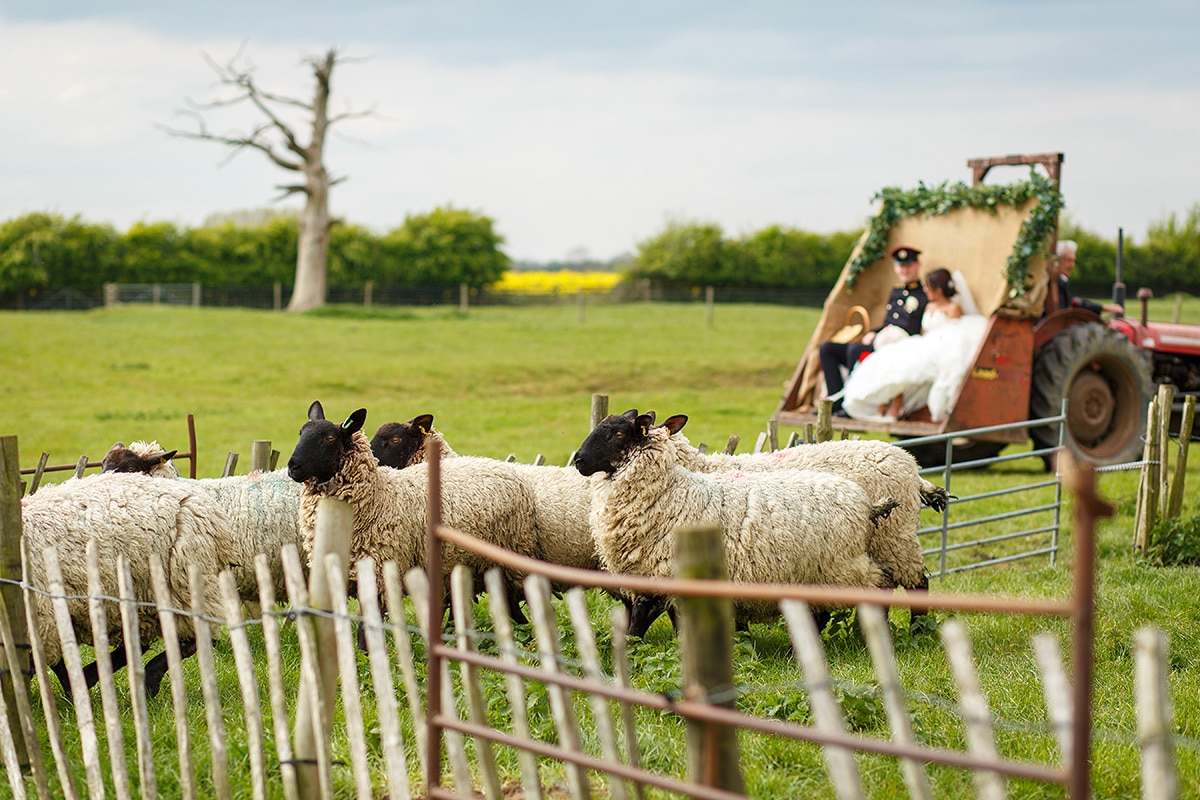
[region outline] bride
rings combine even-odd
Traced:
[[[892,421],[906,416],[922,406],[928,406],[932,421],[941,421],[947,415],[962,378],[974,357],[976,348],[986,328],[986,318],[978,314],[961,273],[954,276],[946,269],[940,267],[927,274],[924,280],[929,301],[923,316],[923,329],[921,335],[905,338],[875,351],[852,371],[844,387],[843,408],[854,418],[878,421]],[[962,304],[953,299],[961,296]]]

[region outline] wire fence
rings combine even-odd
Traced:
[[[612,289],[581,289],[577,291],[507,291],[484,287],[446,286],[410,286],[367,283],[362,285],[328,287],[328,304],[369,307],[440,306],[458,307],[467,306],[586,305],[640,302],[705,303],[760,303],[818,308],[824,303],[826,293],[818,290],[777,289],[760,287],[711,287],[695,286],[661,286],[642,281],[621,283]],[[111,283],[90,291],[67,288],[52,291],[28,290],[0,301],[0,307],[36,311],[71,311],[123,304],[174,305],[202,307],[236,307],[269,310],[284,310],[290,301],[293,287],[282,283],[254,286],[188,283],[174,284],[123,284]]]

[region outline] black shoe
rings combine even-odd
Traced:
[[[832,411],[832,416],[839,418],[850,418],[849,413],[842,408],[837,408]]]

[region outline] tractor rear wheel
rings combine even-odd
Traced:
[[[1039,419],[1059,415],[1063,398],[1069,400],[1064,441],[1078,459],[1093,465],[1115,464],[1136,460],[1142,455],[1147,407],[1154,393],[1149,356],[1120,334],[1100,324],[1085,323],[1066,328],[1045,344],[1035,360],[1031,383],[1030,419]],[[1057,426],[1047,425],[1031,428],[1030,433],[1037,449],[1055,447],[1059,442]]]

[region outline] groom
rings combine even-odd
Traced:
[[[920,281],[920,250],[906,246],[897,246],[890,252],[899,283],[890,292],[882,324],[866,333],[859,342],[841,343],[826,341],[820,345],[819,355],[828,395],[834,397],[833,416],[846,417],[840,395],[844,384],[841,369],[852,370],[865,353],[873,352],[875,336],[884,326],[893,325],[902,328],[912,335],[920,334],[923,314],[927,303],[927,297]]]

